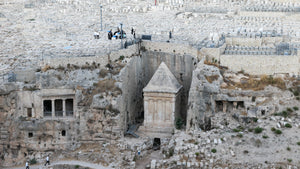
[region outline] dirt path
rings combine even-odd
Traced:
[[[161,153],[160,155],[160,151],[154,151],[144,157],[140,159],[139,158],[136,162],[136,169],[145,169],[147,164],[150,164],[151,160],[155,159],[156,160],[162,159],[163,158]]]
[[[39,164],[30,166],[30,169],[47,169],[52,166],[57,165],[64,164],[75,165],[79,165],[83,167],[87,167],[95,169],[112,169],[109,167],[105,167],[100,164],[97,164],[88,162],[72,160],[68,160],[70,161],[58,161],[54,162],[49,166],[45,167],[43,164]],[[25,165],[21,167],[17,167],[11,168],[12,167],[6,168],[4,169],[25,169]]]

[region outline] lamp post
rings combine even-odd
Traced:
[[[103,31],[102,22],[102,5],[100,5],[100,11],[101,23],[101,31]]]
[[[120,25],[121,31],[120,29],[121,33],[120,31],[121,37],[120,35],[121,39],[121,49],[123,49],[123,42],[122,44],[123,34],[122,25],[124,24],[120,23]]]

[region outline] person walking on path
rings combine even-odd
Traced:
[[[47,155],[46,160],[45,167],[47,164],[50,165],[49,156],[48,157]]]
[[[27,160],[25,165],[26,167],[26,169],[29,169],[29,164]]]

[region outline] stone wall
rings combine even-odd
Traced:
[[[45,67],[46,65],[56,68],[61,66],[63,67],[67,67],[67,65],[72,65],[83,66],[88,64],[91,65],[94,63],[96,63],[96,65],[100,64],[100,67],[103,68],[109,61],[109,60],[113,61],[120,58],[120,56],[129,57],[136,53],[137,51],[137,46],[135,45],[131,45],[133,46],[130,46],[126,49],[115,51],[114,51],[107,55],[91,57],[78,57],[58,58],[47,58],[45,59],[40,63],[41,67]]]
[[[243,70],[248,73],[258,75],[266,74],[267,75],[281,74],[298,75],[300,74],[299,63],[299,58],[300,56],[294,55],[296,56],[284,55],[221,55],[220,57],[220,61],[222,66],[225,66],[234,71],[239,71]]]
[[[189,55],[196,57],[198,57],[200,52],[198,49],[191,47],[193,46],[180,44],[171,43],[157,42],[143,41],[142,44],[142,46],[144,46],[146,50],[162,52],[169,53],[179,54],[182,55],[186,54]]]
[[[283,37],[268,37],[256,38],[238,37],[231,37],[233,38],[227,37],[226,40],[226,44],[229,45],[236,46],[234,45],[247,46],[257,46],[261,47],[264,44],[274,43],[278,43],[283,42]]]

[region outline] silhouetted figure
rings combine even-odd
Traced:
[[[112,31],[111,29],[108,33],[108,39],[111,40],[113,36]]]
[[[131,27],[131,33],[133,36],[134,31],[133,27],[132,29]]]
[[[169,39],[173,38],[172,37],[172,32],[170,30],[169,35]]]

